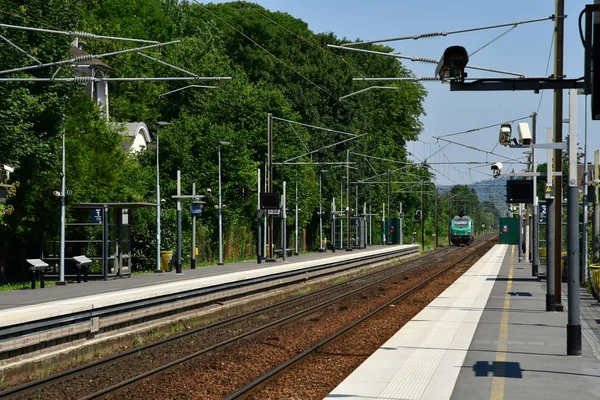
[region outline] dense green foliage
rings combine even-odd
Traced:
[[[122,140],[117,122],[144,121],[150,128],[158,121],[171,121],[171,126],[160,130],[160,174],[163,199],[163,248],[173,248],[175,229],[175,203],[170,197],[176,193],[176,171],[181,170],[183,192],[189,194],[194,182],[198,193],[217,192],[217,141],[228,140],[232,145],[222,147],[224,218],[227,258],[234,259],[253,255],[257,169],[263,170],[267,148],[267,113],[276,117],[366,136],[301,157],[297,161],[343,162],[348,151],[373,157],[369,159],[352,153],[352,182],[393,170],[393,181],[427,182],[433,179],[428,170],[409,162],[405,142],[419,138],[425,90],[419,83],[405,82],[398,91],[370,91],[339,101],[339,97],[368,86],[351,82],[355,76],[412,76],[411,72],[395,59],[362,54],[341,54],[330,51],[325,45],[345,42],[331,33],[311,33],[306,23],[284,13],[272,13],[256,5],[243,2],[205,5],[174,0],[102,1],[66,0],[0,0],[0,21],[11,24],[161,41],[182,40],[179,44],[143,52],[203,77],[232,76],[232,81],[220,81],[216,90],[191,88],[163,96],[158,95],[191,84],[215,84],[211,82],[138,81],[110,83],[110,123],[106,122],[79,85],[71,83],[0,82],[0,161],[18,168],[13,177],[18,190],[8,203],[15,209],[10,215],[0,212],[0,265],[21,269],[24,258],[39,254],[40,241],[55,239],[58,233],[59,200],[50,193],[60,188],[61,132],[66,133],[67,187],[73,191],[68,208],[82,202],[155,201],[155,153],[150,150],[134,156],[121,151]],[[323,202],[327,211],[347,169],[314,165],[275,166],[273,187],[280,191],[284,180],[288,186],[288,210],[295,208],[295,189],[298,185],[299,226],[308,229],[309,245],[314,248],[318,226],[319,170],[327,170],[323,174]],[[345,135],[274,120],[274,160],[278,163],[350,138]],[[66,60],[72,37],[0,28],[0,33],[43,62]],[[113,77],[189,76],[132,52],[102,60],[114,68]],[[153,268],[156,231],[153,209],[136,210],[133,228],[136,268]],[[212,260],[216,251],[216,197],[209,198],[198,227],[200,259]],[[376,213],[387,200],[387,184],[358,186],[358,204],[369,202]],[[31,60],[5,42],[0,42],[0,71],[32,64]],[[404,203],[405,211],[420,208],[420,194],[399,184],[391,184],[391,204]],[[133,43],[83,38],[85,51],[93,55],[139,45]],[[73,69],[52,67],[2,75],[12,77],[73,77]],[[428,193],[423,207],[428,235],[433,234],[434,196]],[[190,247],[190,215],[184,211],[184,250]],[[379,51],[391,50],[382,46],[368,46]],[[294,214],[288,213],[291,228]]]

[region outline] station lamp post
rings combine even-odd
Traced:
[[[169,122],[159,121],[156,124],[156,209],[157,207],[156,215],[157,237],[157,261],[156,268],[155,272],[162,273],[161,266],[161,232],[160,215],[161,199],[160,195],[159,160],[159,128],[169,126],[170,124]]]
[[[218,141],[218,170],[219,168],[218,177],[218,219],[219,251],[218,255],[219,259],[217,265],[223,265],[222,242],[222,204],[221,181],[221,146],[230,145],[230,142],[224,141]]]

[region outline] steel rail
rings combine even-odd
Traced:
[[[488,239],[479,244],[475,249],[465,256],[426,279],[403,292],[389,301],[350,324],[329,336],[310,348],[299,354],[262,376],[258,378],[243,388],[227,397],[226,400],[244,399],[257,390],[264,384],[276,377],[291,367],[315,352],[322,347],[343,335],[357,326],[373,317],[390,306],[420,289],[439,277],[441,275],[447,272],[482,248],[492,240]]]
[[[180,358],[136,376],[130,378],[119,383],[99,391],[80,398],[80,400],[88,400],[104,398],[108,395],[122,391],[134,385],[147,378],[163,373],[184,363],[221,348],[276,326],[288,323],[313,313],[317,310],[364,290],[367,288],[378,285],[382,282],[386,281],[415,269],[422,267],[422,262],[419,265],[409,269],[400,271],[397,273],[377,280],[350,291],[346,290],[341,294],[315,305],[276,320],[259,327],[225,340],[203,349]],[[352,281],[364,280],[366,276],[360,276]],[[349,282],[344,282],[334,286],[347,286]],[[436,254],[432,254],[433,257],[440,257]]]
[[[451,253],[457,252],[459,248],[450,247],[443,250],[444,254],[435,253],[431,254],[425,259],[419,259],[420,263],[416,266],[382,278],[350,291],[347,290],[342,294],[318,304],[262,326],[226,340],[161,366],[102,390],[79,399],[81,400],[89,400],[103,398],[110,394],[114,394],[122,391],[138,383],[142,380],[165,372],[186,362],[255,334],[259,333],[275,326],[285,324],[313,313],[317,310],[371,287],[394,278],[421,267],[425,264],[432,261],[430,258],[437,259]],[[365,275],[354,279],[354,281],[365,280]],[[338,285],[347,286],[349,282],[344,282]],[[374,276],[377,272],[371,274]]]
[[[65,371],[0,392],[0,398],[8,396],[20,395],[40,390],[58,382],[109,364],[121,361],[127,358],[149,350],[202,332],[211,329],[222,327],[240,320],[264,313],[275,308],[281,308],[289,304],[305,301],[314,301],[315,297],[328,295],[326,292],[333,292],[337,289],[346,290],[349,283],[357,282],[382,273],[382,271],[375,271],[338,284],[326,287],[307,294],[288,299],[268,306],[239,315],[205,326],[191,330],[169,337],[111,356]],[[359,259],[349,260],[351,265],[344,269],[335,271],[335,273],[342,272],[352,269],[364,267],[366,263],[372,264],[391,260],[405,254],[407,249],[403,251],[389,253],[372,257],[363,257]],[[420,264],[398,273],[405,273],[421,266]],[[339,263],[330,263],[330,267],[334,269],[333,265]],[[394,267],[397,268],[406,265],[402,264]],[[212,351],[211,347],[203,351]],[[439,257],[442,255],[430,255]],[[387,277],[383,279],[391,279]]]

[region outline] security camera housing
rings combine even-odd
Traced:
[[[57,191],[53,191],[53,195],[57,197],[60,197],[61,196],[61,192]]]
[[[501,174],[501,172],[503,165],[501,162],[497,162],[491,165],[491,170],[494,178],[499,178]]]
[[[465,48],[461,46],[451,46],[446,49],[435,70],[435,75],[440,78],[442,82],[448,81],[450,80],[458,82],[463,82],[465,77],[467,76],[464,70],[469,60],[468,54]]]
[[[519,123],[518,126],[518,133],[521,146],[522,145],[531,145],[532,143],[532,136],[528,123]]]
[[[504,146],[506,146],[510,145],[510,143],[512,135],[512,128],[510,124],[506,123],[507,124],[502,124],[500,128],[499,139],[499,143]]]

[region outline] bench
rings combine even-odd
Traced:
[[[40,288],[45,288],[45,283],[44,276],[46,271],[49,267],[49,265],[40,259],[27,259],[26,262],[30,265],[29,269],[32,273],[31,289],[35,289],[36,285],[36,272],[39,272],[40,278]]]
[[[281,257],[283,253],[283,249],[279,248],[278,249],[274,249],[273,253],[278,257]],[[292,256],[294,249],[290,248],[287,248],[286,251],[286,255]]]
[[[88,282],[88,277],[89,265],[91,264],[92,260],[83,255],[79,256],[75,256],[72,258],[76,261],[77,273],[77,283],[81,283],[81,271],[83,268],[84,276],[84,282]]]

